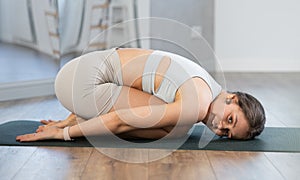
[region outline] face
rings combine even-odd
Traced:
[[[211,110],[207,120],[206,125],[214,132],[218,135],[221,136],[227,136],[228,138],[235,139],[244,139],[246,138],[248,134],[249,126],[244,114],[239,106],[238,107],[237,100],[238,102],[237,97],[234,95],[230,97],[230,103],[225,103],[224,98],[222,102],[222,100],[218,100],[212,104]]]

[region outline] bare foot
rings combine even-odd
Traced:
[[[45,125],[38,126],[40,127],[35,131],[37,132],[41,132],[46,129],[52,126],[58,127],[59,128],[63,128],[68,126],[72,126],[78,124],[77,120],[76,119],[76,115],[72,113],[73,114],[71,114],[64,120],[57,120],[59,121],[51,120],[41,120],[40,122]]]

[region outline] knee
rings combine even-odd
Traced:
[[[64,107],[70,111],[73,112],[73,103],[72,92],[74,76],[77,64],[77,61],[74,59],[61,68],[56,77],[54,85],[55,93],[57,98]]]

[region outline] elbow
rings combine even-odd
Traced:
[[[109,126],[108,129],[114,134],[119,134],[130,131],[132,128],[132,127],[123,122],[115,112],[113,116],[113,117],[109,123],[108,121]]]
[[[121,124],[119,124],[115,126],[114,134],[119,134],[127,132],[130,130],[129,126]]]
[[[118,134],[122,130],[123,124],[118,117],[116,113],[112,112],[114,113],[109,113],[103,116],[104,125],[108,131],[109,131],[114,134]],[[106,118],[107,117],[109,118]]]

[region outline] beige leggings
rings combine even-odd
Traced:
[[[120,62],[118,54],[115,48],[110,50],[92,52],[73,59],[64,66],[62,68],[57,75],[55,82],[55,92],[58,99],[65,108],[84,119],[89,119],[99,115],[107,113],[111,109],[118,97],[122,88],[123,83],[122,80],[122,75]]]

